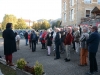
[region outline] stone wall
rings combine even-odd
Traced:
[[[91,10],[92,11],[96,6],[99,7],[100,7],[100,4],[97,3],[97,0],[92,0],[92,3],[88,4],[86,4],[85,5],[84,0],[78,0],[78,2],[75,1],[77,0],[74,0],[74,5],[72,6],[70,6],[70,0],[62,0],[62,7],[65,5],[64,4],[65,1],[67,5],[66,8],[68,9],[65,11],[64,12],[63,8],[62,8],[62,12],[61,11],[62,15],[62,23],[63,27],[65,25],[71,25],[80,24],[81,22],[81,18],[85,18],[86,16],[86,10]],[[74,9],[74,20],[72,21],[70,21],[70,13],[71,9]],[[66,20],[68,21],[64,22],[63,19],[64,21],[64,15],[63,14],[66,13],[67,15]],[[91,14],[92,16],[92,13]]]

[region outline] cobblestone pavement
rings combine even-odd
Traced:
[[[40,42],[37,46],[37,48],[36,52],[32,52],[29,48],[29,46],[25,46],[25,40],[21,40],[20,45],[20,50],[16,51],[18,52],[13,53],[13,62],[16,63],[16,61],[20,58],[25,58],[26,61],[28,61],[30,66],[34,66],[35,62],[38,61],[43,64],[44,68],[44,70],[46,73],[46,75],[85,75],[85,73],[89,71],[89,65],[84,67],[78,66],[79,62],[79,55],[77,54],[72,50],[71,51],[71,60],[70,62],[66,62],[64,61],[65,55],[66,54],[61,54],[61,59],[55,60],[54,59],[55,57],[52,51],[51,56],[47,56],[47,50],[41,49],[41,45]],[[99,50],[97,54],[97,59],[99,70],[99,72],[94,75],[100,75],[100,48],[99,46]],[[2,45],[3,40],[1,38],[0,40],[0,55],[4,57],[3,50],[3,43]]]

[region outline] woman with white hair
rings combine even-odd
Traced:
[[[79,29],[78,27],[75,27],[74,37],[75,45],[76,53],[79,53],[80,46],[79,43],[80,34]]]
[[[56,51],[55,49],[56,53],[56,58],[53,59],[55,60],[60,58],[60,56],[59,47],[61,43],[61,38],[60,29],[58,28],[56,28],[56,32],[55,41]]]
[[[80,62],[79,66],[86,66],[87,64],[88,51],[87,44],[86,40],[89,38],[88,29],[89,28],[85,27],[83,29],[83,34],[81,35],[80,42],[81,46],[80,57]]]

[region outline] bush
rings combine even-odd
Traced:
[[[42,75],[44,71],[43,70],[43,65],[41,64],[37,61],[35,64],[34,68],[35,72],[35,75]]]
[[[26,66],[27,62],[22,58],[18,60],[17,61],[17,67],[20,69],[22,69]]]

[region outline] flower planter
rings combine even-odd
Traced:
[[[21,70],[17,68],[16,67],[16,71],[17,75],[34,75],[32,74],[31,74],[23,70]],[[45,75],[46,75],[46,73],[42,74]]]
[[[17,61],[16,71],[17,75],[46,75],[44,71],[43,70],[43,65],[41,64],[37,61],[34,67],[28,66],[26,61],[24,61],[26,60],[22,58],[18,60]]]
[[[16,71],[17,75],[34,75],[32,74],[31,74],[23,70],[21,70],[17,68],[16,67]]]

